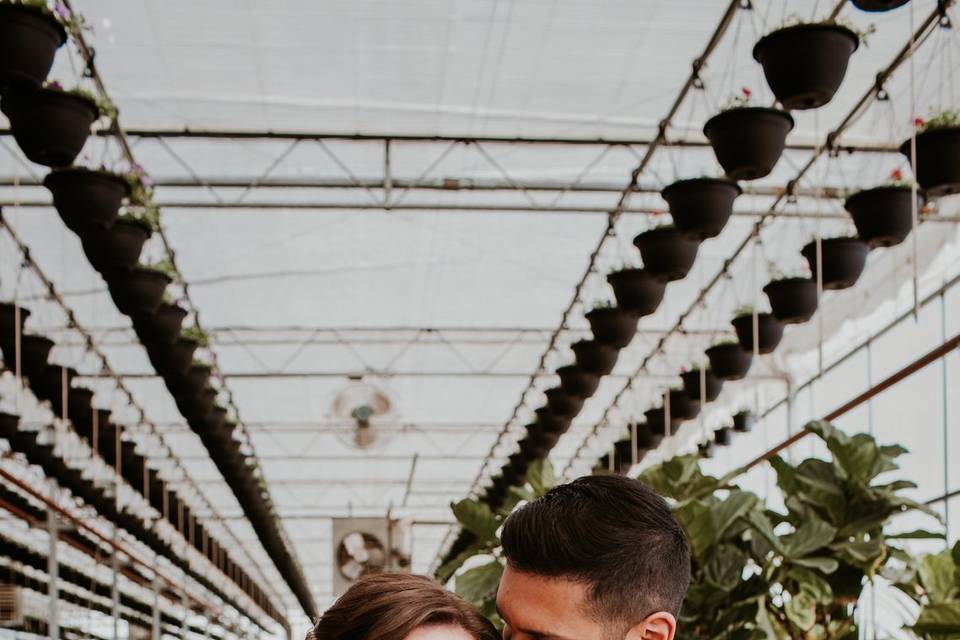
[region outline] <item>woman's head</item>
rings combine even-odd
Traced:
[[[406,574],[382,573],[364,577],[357,582],[326,611],[307,638],[315,640],[438,640],[442,638],[450,640],[499,640],[499,634],[490,622],[465,601],[423,577]]]

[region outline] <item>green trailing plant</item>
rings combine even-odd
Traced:
[[[111,120],[116,118],[117,114],[117,110],[115,106],[106,96],[94,93],[80,86],[76,86],[66,90],[58,81],[48,81],[43,84],[45,88],[77,96],[95,105],[100,117],[106,117]]]
[[[523,488],[511,487],[505,503],[499,510],[493,511],[487,504],[476,499],[465,499],[450,505],[455,517],[463,529],[474,535],[474,542],[464,551],[438,569],[436,576],[444,582],[455,576],[456,592],[480,610],[500,628],[503,624],[496,612],[496,594],[505,563],[500,543],[499,531],[508,515],[521,503],[544,495],[556,482],[553,468],[549,461],[540,459],[531,463],[527,472],[527,481]],[[476,556],[487,561],[460,572],[466,562]]]
[[[863,27],[851,21],[840,18],[820,20],[821,21],[810,21],[797,14],[791,14],[773,31],[777,31],[785,28],[806,25],[829,25],[842,27],[853,33],[866,46],[868,46],[868,37],[872,35],[876,32],[876,25],[872,23]]]
[[[171,259],[167,257],[149,265],[149,268],[162,272],[175,281],[177,278],[177,272]]]
[[[76,37],[88,28],[83,17],[72,13],[63,2],[56,1],[52,3],[47,0],[0,0],[0,4],[18,5],[34,9],[46,14],[55,19],[71,36]]]
[[[806,430],[822,439],[833,456],[831,460],[811,458],[793,466],[777,456],[770,460],[785,500],[786,514],[766,509],[755,495],[732,485],[731,480],[745,470],[741,468],[720,479],[700,473],[696,455],[678,457],[645,471],[639,478],[675,501],[675,511],[690,540],[693,558],[691,587],[681,615],[679,638],[687,640],[716,639],[780,639],[856,640],[857,634],[854,613],[864,579],[870,580],[882,570],[893,556],[901,553],[884,531],[892,516],[910,508],[933,513],[902,495],[902,491],[915,485],[906,481],[880,482],[877,476],[898,469],[894,459],[906,451],[898,446],[882,446],[866,433],[850,436],[822,421],[808,423]],[[936,535],[925,532],[911,532],[901,537]]]
[[[615,302],[605,299],[596,302],[593,304],[592,309],[608,309],[613,308],[616,306]]]
[[[734,314],[735,318],[744,316],[753,315],[754,311],[754,307],[751,305],[741,305],[735,309]]]
[[[182,330],[181,335],[185,338],[195,341],[199,347],[204,348],[209,347],[209,337],[203,330],[196,326],[188,327]]]
[[[938,129],[960,127],[960,109],[951,109],[932,113],[928,119],[916,118],[914,123],[918,130],[918,134]]]
[[[740,89],[740,92],[730,97],[722,106],[721,111],[726,111],[734,109],[746,108],[755,106],[752,97],[752,90],[745,86]]]
[[[931,640],[944,640],[960,638],[960,541],[952,547],[937,554],[927,554],[914,561],[908,562],[905,568],[885,574],[893,580],[895,586],[912,599],[920,607],[916,622],[904,628],[919,637]]]

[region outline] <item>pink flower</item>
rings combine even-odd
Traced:
[[[916,117],[913,122],[914,126],[917,127],[921,127],[925,125],[925,121],[924,119],[920,117]]]
[[[898,181],[903,179],[903,175],[901,169],[897,168],[891,172],[890,176],[890,180],[894,181]]]
[[[752,91],[747,87],[742,87],[741,91],[744,97],[749,99],[752,95]]]
[[[56,2],[53,8],[55,15],[63,20],[68,20],[71,18],[71,14],[68,8],[61,2]]]

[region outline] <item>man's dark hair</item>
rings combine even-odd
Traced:
[[[510,515],[504,524],[501,537],[504,553],[512,569],[547,577],[559,577],[585,583],[595,617],[628,628],[655,612],[662,611],[678,614],[690,582],[690,550],[685,534],[664,499],[641,482],[620,476],[605,475],[584,477],[552,489],[545,495],[525,505]]]

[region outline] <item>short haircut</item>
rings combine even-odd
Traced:
[[[417,628],[435,625],[455,625],[463,628],[476,640],[500,640],[500,635],[492,624],[468,603],[425,577],[399,573],[381,573],[363,577],[350,587],[322,616],[307,636],[307,640],[402,640]]]
[[[659,610],[678,615],[690,581],[690,548],[684,532],[665,500],[641,482],[614,474],[583,477],[552,489],[545,495],[521,507],[507,518],[501,534],[504,555],[513,569],[546,577],[559,577],[587,584],[591,612],[595,618],[627,629]]]

